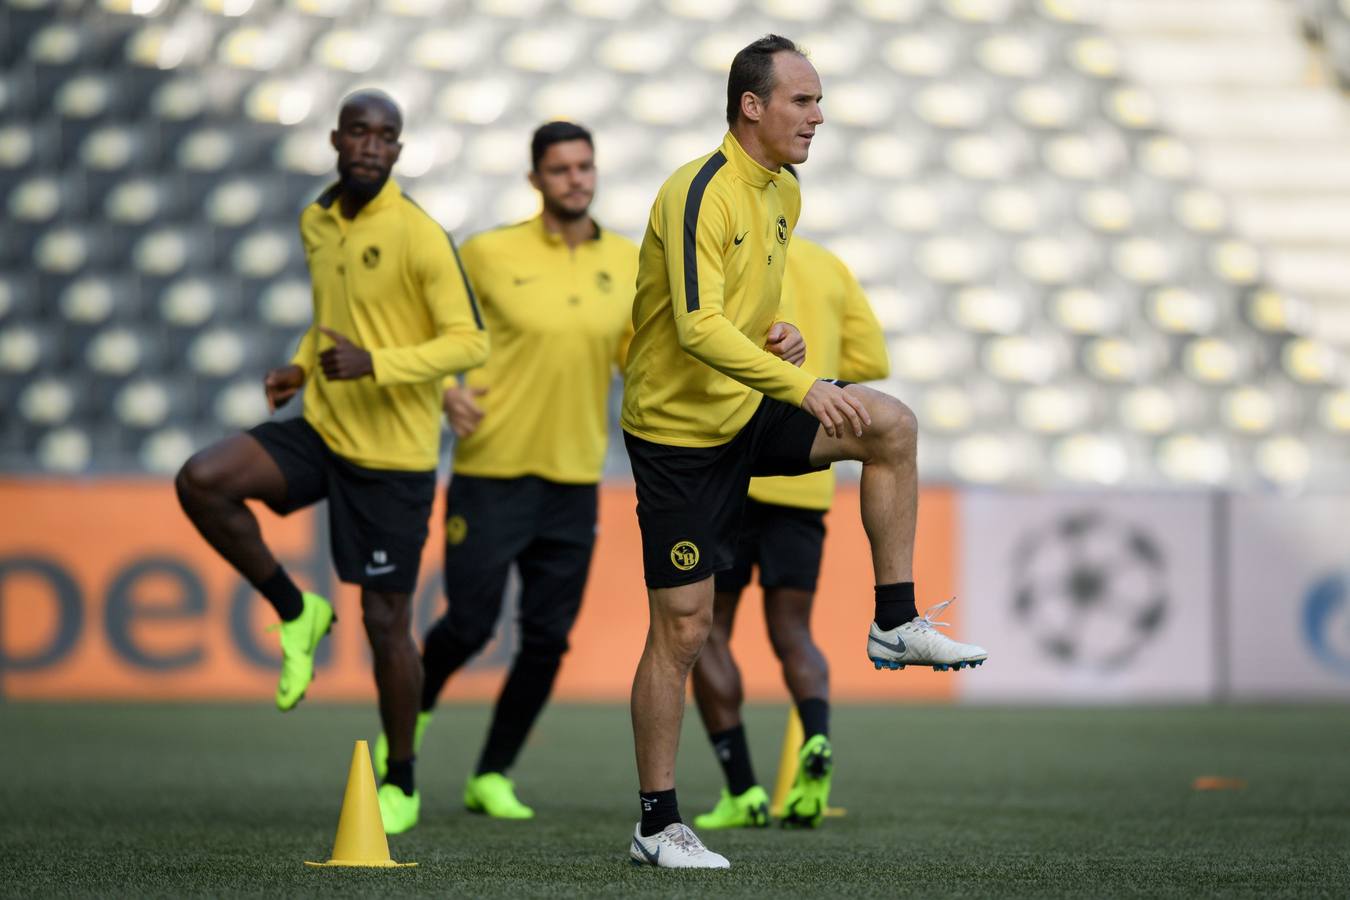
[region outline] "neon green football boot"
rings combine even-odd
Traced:
[[[723,788],[718,802],[712,811],[698,816],[694,820],[695,827],[701,830],[715,830],[735,828],[763,828],[769,824],[769,798],[765,790],[756,784],[738,796],[731,795],[728,789]]]
[[[387,783],[380,786],[377,795],[382,823],[386,834],[395,835],[408,831],[418,823],[420,808],[420,792],[416,791],[410,796],[405,794],[401,788],[396,785]]]
[[[376,740],[373,752],[373,764],[377,779],[382,780],[387,776],[388,758],[388,741],[386,735],[382,732]],[[433,715],[430,711],[419,712],[415,725],[413,755],[419,755],[425,732]]]
[[[284,712],[293,708],[303,699],[314,674],[314,655],[320,640],[330,631],[335,618],[333,607],[325,598],[305,591],[302,595],[303,611],[296,619],[272,626],[268,631],[279,631],[282,654],[282,669],[275,695],[277,708]]]
[[[528,820],[535,816],[534,810],[520,802],[515,794],[513,782],[500,773],[490,773],[470,777],[466,783],[464,791],[464,805],[471,812],[482,813],[494,818],[516,820]]]
[[[784,802],[784,814],[781,823],[784,827],[816,828],[823,820],[828,803],[833,768],[832,749],[828,738],[821,733],[807,739],[799,753],[799,767],[795,781]]]

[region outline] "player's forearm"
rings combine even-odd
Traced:
[[[814,376],[758,347],[720,313],[710,311],[702,315],[694,314],[677,319],[677,331],[682,348],[690,355],[707,365],[743,384],[776,399],[798,406],[816,380]]]
[[[447,378],[482,364],[487,359],[489,346],[488,333],[483,329],[470,329],[446,333],[424,343],[410,347],[379,348],[371,351],[375,380],[379,385],[413,384],[431,381],[445,382]]]

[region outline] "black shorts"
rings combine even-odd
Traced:
[[[828,466],[812,466],[808,457],[820,425],[812,415],[799,408],[766,396],[744,428],[730,441],[719,446],[690,448],[658,444],[624,433],[637,490],[637,512],[642,536],[645,578],[648,588],[667,588],[696,582],[733,566],[737,538],[752,476],[797,475],[822,470]]]
[[[265,422],[249,431],[279,466],[286,483],[286,496],[283,503],[267,505],[282,516],[327,498],[329,506],[330,546],[335,568],[341,580],[381,592],[412,594],[416,586],[421,554],[428,532],[428,522],[436,490],[435,471],[417,472],[363,468],[335,454],[312,427],[301,418]]]
[[[732,567],[715,575],[715,587],[718,592],[739,593],[748,585],[755,567],[759,567],[759,582],[762,588],[791,588],[814,592],[817,585],[825,533],[824,511],[764,503],[748,498]]]
[[[567,649],[567,637],[579,611],[593,551],[597,520],[598,486],[564,484],[532,476],[505,479],[454,475],[448,488],[445,533],[445,582],[449,623],[459,638],[471,644],[488,640],[498,620],[511,564],[517,565],[521,580],[519,612],[522,647],[559,654]]]

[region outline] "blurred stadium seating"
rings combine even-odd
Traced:
[[[546,117],[574,117],[596,131],[602,180],[596,215],[609,226],[639,238],[656,188],[672,168],[712,148],[723,130],[724,72],[734,50],[770,28],[791,34],[808,49],[825,82],[827,123],[803,172],[806,202],[800,230],[833,247],[858,273],[891,337],[893,379],[884,387],[913,404],[924,428],[920,468],[926,480],[967,484],[1326,488],[1350,487],[1350,359],[1343,344],[1320,335],[1306,306],[1270,278],[1262,244],[1237,222],[1227,190],[1206,181],[1185,134],[1170,130],[1156,94],[1128,78],[1123,50],[1083,0],[105,0],[0,0],[0,219],[0,469],[11,472],[172,472],[195,446],[266,417],[259,381],[264,368],[283,360],[310,315],[307,275],[294,226],[299,211],[331,177],[333,155],[326,141],[338,98],[358,86],[381,85],[402,101],[409,125],[398,175],[406,190],[459,238],[536,209],[525,178],[528,132]],[[1302,12],[1344,80],[1350,84],[1350,0],[1303,0]],[[1297,7],[1278,2],[1296,39]]]

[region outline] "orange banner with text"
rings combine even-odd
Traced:
[[[278,670],[276,637],[264,631],[276,619],[269,606],[206,545],[180,511],[171,484],[157,480],[75,481],[0,481],[0,697],[66,699],[270,699]],[[585,598],[555,695],[570,700],[624,701],[644,642],[647,616],[633,486],[615,483],[601,487],[600,531]],[[813,615],[813,634],[830,662],[832,692],[836,700],[949,699],[954,694],[951,674],[926,671],[875,672],[864,653],[872,602],[870,550],[859,520],[856,488],[843,488],[829,517],[822,576]],[[335,598],[339,621],[320,651],[311,700],[372,699],[374,692],[357,588],[336,583],[327,552],[326,506],[279,518],[256,506],[266,540],[301,587]],[[921,607],[953,595],[957,576],[955,502],[951,491],[923,491],[916,564]],[[753,588],[742,598],[733,645],[751,699],[785,699],[781,671],[766,638],[759,591]],[[446,699],[493,698],[514,653],[515,631],[509,598],[497,636],[448,686]],[[415,602],[418,635],[444,610],[441,562],[442,528],[432,527]],[[432,521],[442,520],[443,494]]]

